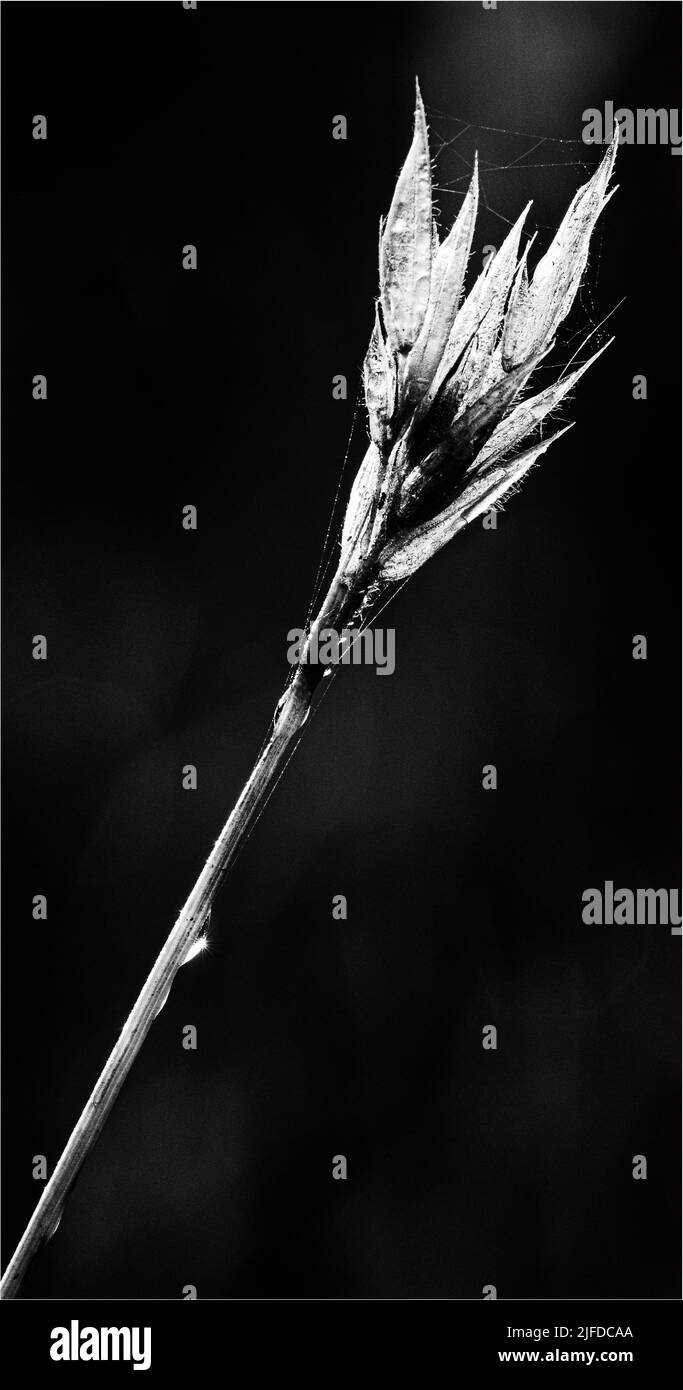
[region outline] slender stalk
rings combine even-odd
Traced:
[[[276,707],[272,731],[240,796],[145,983],[7,1269],[0,1290],[0,1297],[13,1298],[40,1243],[54,1233],[69,1189],[105,1123],[133,1061],[180,968],[205,925],[218,888],[300,736],[323,672],[310,648],[324,627],[338,633],[357,619],[362,623],[382,593],[405,580],[476,517],[501,504],[563,430],[550,437],[537,433],[545,417],[554,411],[599,353],[533,397],[521,398],[528,381],[550,350],[581,282],[594,225],[613,193],[609,188],[619,131],[593,176],[577,193],[550,247],[529,279],[525,251],[518,255],[524,212],[461,304],[478,200],[477,168],[452,229],[441,243],[434,224],[427,125],[418,88],[413,139],[380,237],[380,298],[363,374],[371,442],[353,485],[342,532],[339,566],[309,634],[299,665]]]
[[[320,667],[304,664],[314,637],[324,626],[342,625],[355,604],[356,582],[352,586],[340,571],[335,576],[318,615],[310,630],[301,663],[278,703],[269,737],[236,803],[149,974],[75,1126],[3,1276],[0,1291],[1,1299],[15,1298],[32,1260],[42,1243],[51,1237],[59,1224],[66,1197],[103,1128],[132,1065],[155,1018],[165,1002],[176,974],[205,927],[216,892],[298,740],[310,712],[312,696],[324,673]]]

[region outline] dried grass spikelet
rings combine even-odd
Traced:
[[[534,371],[551,348],[558,328],[569,312],[586,265],[591,234],[605,204],[616,151],[616,138],[593,177],[578,191],[552,243],[529,279],[526,251],[518,250],[526,208],[464,300],[463,294],[478,202],[477,169],[451,231],[441,245],[433,222],[429,150],[424,110],[418,89],[413,141],[380,237],[380,294],[363,374],[371,443],[354,483],[345,518],[338,567],[318,613],[308,630],[308,646],[287,682],[268,735],[237,800],[148,975],[3,1275],[0,1297],[14,1299],[36,1250],[56,1232],[70,1188],[104,1125],[146,1035],[166,1001],[177,972],[202,947],[215,895],[289,760],[308,717],[315,688],[329,669],[306,659],[320,631],[366,618],[383,590],[409,576],[474,518],[506,497],[563,429],[546,438],[538,437],[545,418],[558,406],[598,354],[536,395],[524,395]]]
[[[355,587],[371,585],[374,596],[389,584],[407,578],[470,521],[505,499],[563,429],[541,440],[540,428],[600,353],[535,396],[523,396],[535,370],[554,345],[555,335],[572,306],[585,269],[592,232],[614,189],[608,190],[617,148],[617,134],[594,175],[577,192],[551,244],[530,277],[527,268],[528,245],[520,255],[520,240],[527,207],[464,300],[463,293],[478,204],[478,176],[476,163],[469,188],[449,234],[440,245],[433,218],[427,125],[418,87],[413,140],[380,239],[380,288],[372,336],[363,368],[371,444],[354,483],[344,524],[339,572]]]

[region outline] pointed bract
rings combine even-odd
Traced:
[[[541,344],[551,339],[571,308],[586,266],[591,236],[599,216],[615,190],[608,193],[607,188],[613,168],[618,138],[617,133],[603,160],[593,176],[576,194],[549,248],[536,267],[532,280],[528,285],[522,285],[507,315],[502,348],[504,369],[509,370],[538,349]]]
[[[537,395],[523,400],[507,415],[501,420],[472,465],[473,469],[478,469],[494,460],[503,458],[519,445],[562,401],[572,390],[583,375],[614,340],[610,339],[591,357],[573,372],[554,383]]]
[[[424,395],[438,368],[462,297],[478,206],[478,174],[476,161],[472,179],[451,231],[439,248],[432,265],[430,293],[426,316],[419,335],[406,363],[406,378],[408,385],[417,400]]]
[[[382,456],[375,444],[371,443],[354,481],[351,492],[344,522],[341,547],[342,564],[347,575],[352,574],[365,557],[372,533],[375,509],[383,470]]]
[[[451,379],[448,391],[456,410],[471,402],[499,377],[504,375],[499,354],[493,359],[493,347],[501,333],[506,305],[523,270],[530,243],[526,247],[520,263],[517,258],[520,237],[529,204],[511,229],[498,251],[478,277],[471,291],[454,320],[440,365],[429,395],[434,399],[469,341],[470,348],[455,377]]]
[[[382,332],[378,308],[376,307],[375,324],[363,367],[365,397],[371,437],[380,450],[386,444],[389,426],[394,411],[396,386],[395,373],[395,363],[388,355]]]
[[[531,203],[529,202],[517,221],[512,227],[484,273],[480,291],[480,303],[481,321],[476,334],[474,348],[467,360],[460,397],[461,409],[465,409],[487,389],[504,376],[501,354],[497,349],[510,297],[514,293],[517,281],[525,272],[526,260],[533,238],[529,239],[519,262],[518,257],[521,234]]]
[[[464,490],[456,505],[458,514],[462,516],[464,524],[468,524],[482,514],[503,502],[506,497],[519,483],[545,451],[574,425],[568,424],[543,440],[539,441],[503,465],[495,465],[477,474],[470,486]]]
[[[491,436],[504,413],[520,390],[540,359],[536,359],[532,364],[523,364],[496,383],[467,409],[443,434],[443,439],[428,457],[416,463],[402,483],[397,503],[397,513],[400,518],[406,517],[417,504],[428,492],[437,474],[440,487],[447,481],[449,471],[460,477],[473,462],[475,457]]]
[[[418,88],[416,95],[415,125],[412,144],[399,178],[381,239],[380,258],[380,281],[381,299],[388,344],[391,350],[400,353],[408,351],[414,344],[424,320],[429,300],[433,238],[430,156],[424,107]]]

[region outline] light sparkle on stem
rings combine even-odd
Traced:
[[[233,809],[152,968],[72,1132],[1,1280],[0,1298],[15,1299],[30,1263],[42,1244],[54,1235],[61,1220],[64,1204],[81,1167],[100,1134],[153,1021],[165,1005],[178,970],[207,944],[204,933],[216,892],[276,782],[308,718],[313,692],[322,677],[322,668],[299,666],[278,703],[269,737]],[[308,639],[323,626],[341,621],[354,601],[351,587],[339,572],[335,576]]]

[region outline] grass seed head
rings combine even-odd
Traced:
[[[340,568],[351,585],[362,575],[376,587],[407,578],[472,519],[504,500],[563,429],[541,440],[539,434],[543,421],[564,399],[598,355],[536,395],[523,395],[536,369],[554,345],[556,332],[571,309],[586,267],[591,237],[599,216],[615,189],[609,189],[618,140],[617,132],[598,169],[576,193],[550,245],[530,277],[526,263],[532,238],[520,254],[520,242],[529,204],[464,299],[463,295],[478,206],[478,174],[476,160],[471,182],[451,230],[440,245],[433,217],[429,144],[424,108],[418,87],[413,140],[380,235],[380,286],[373,330],[364,365],[364,385],[371,443],[353,486],[344,524]]]

